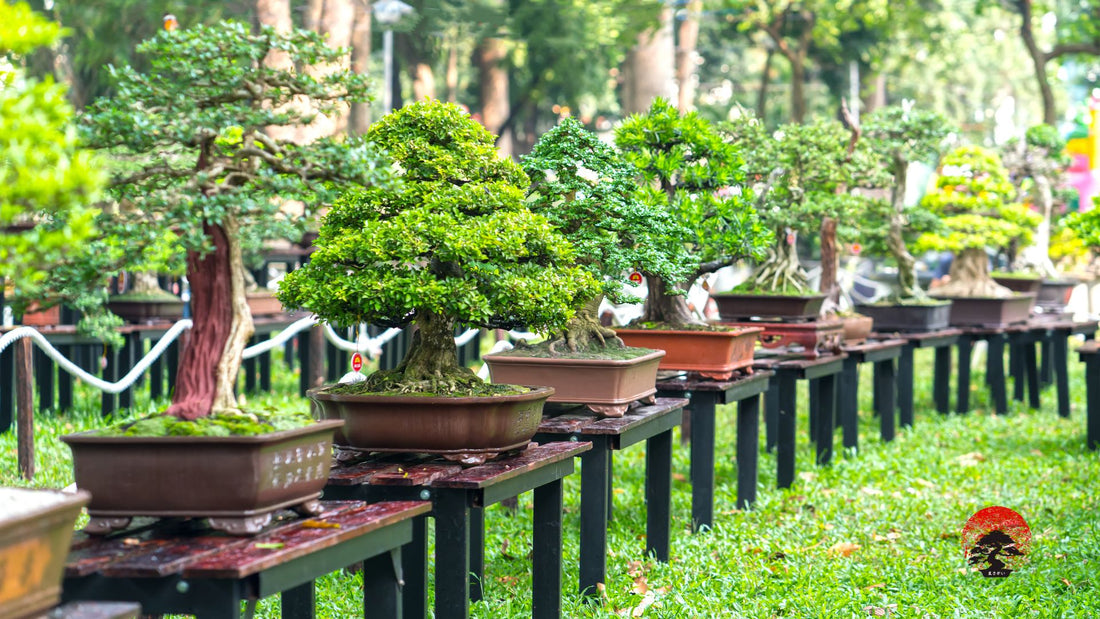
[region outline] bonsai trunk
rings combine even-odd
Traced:
[[[682,294],[674,294],[670,292],[670,285],[661,278],[646,275],[648,291],[643,310],[643,314],[637,321],[644,323],[662,323],[669,326],[684,326],[690,324],[702,324],[694,318],[686,300],[686,296]]]
[[[1013,295],[1012,291],[998,284],[992,279],[988,267],[988,258],[984,250],[980,248],[966,248],[957,254],[951,266],[950,273],[950,282],[936,289],[937,295],[948,296],[973,297],[1008,297]]]
[[[1018,260],[1012,265],[1015,270],[1032,270],[1047,278],[1056,278],[1058,274],[1049,256],[1051,226],[1050,222],[1053,208],[1053,198],[1050,180],[1046,175],[1038,174],[1033,176],[1036,188],[1036,202],[1042,217],[1034,236],[1033,244],[1022,251]]]
[[[164,296],[171,295],[160,287],[156,273],[148,271],[131,273],[132,281],[130,289],[130,293],[137,295]]]
[[[213,250],[203,256],[191,250],[187,257],[187,273],[191,288],[191,305],[194,324],[177,371],[175,392],[168,413],[186,419],[195,419],[219,410],[236,408],[234,389],[243,351],[254,330],[245,295],[244,268],[238,236],[238,223],[229,217],[222,225],[204,224],[204,231],[213,243]]]
[[[835,312],[840,310],[840,297],[841,291],[838,281],[837,275],[839,264],[839,259],[836,242],[837,221],[831,217],[825,217],[822,221],[820,231],[821,263],[821,273],[819,285],[819,291],[825,294],[826,298],[821,313]]]
[[[571,353],[597,346],[602,347],[624,347],[622,340],[618,338],[614,330],[604,326],[600,323],[599,308],[604,297],[600,295],[587,301],[574,315],[562,333],[553,335],[549,347],[552,354],[560,354],[560,346],[564,344]]]
[[[803,292],[808,286],[808,278],[798,259],[794,233],[790,234],[790,243],[784,230],[779,230],[776,235],[776,244],[769,251],[767,258],[753,279],[755,286],[761,290],[777,291],[785,289],[792,289]]]
[[[382,392],[388,391],[445,393],[461,387],[469,387],[483,382],[469,369],[459,364],[456,344],[454,338],[455,321],[449,317],[440,315],[428,310],[417,311],[415,322],[417,328],[413,335],[409,349],[400,364],[394,370],[376,372],[369,377],[366,385],[367,391]]]
[[[891,211],[887,234],[887,244],[897,263],[898,271],[898,298],[903,299],[924,299],[927,295],[918,287],[915,267],[916,261],[909,252],[903,237],[903,232],[908,223],[904,213],[904,203],[907,186],[907,174],[908,162],[895,155],[893,167],[895,183],[891,193]]]

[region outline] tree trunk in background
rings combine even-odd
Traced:
[[[1046,69],[1047,55],[1040,50],[1036,41],[1032,27],[1032,2],[1028,0],[1021,0],[1014,3],[1021,17],[1020,36],[1031,59],[1036,80],[1041,96],[1043,111],[1043,122],[1053,126],[1057,122],[1054,96]]]
[[[694,110],[696,66],[697,56],[696,52],[699,30],[699,17],[702,10],[702,0],[690,0],[686,6],[686,17],[681,21],[678,31],[678,44],[676,52],[676,78],[678,86],[678,109],[683,113]]]
[[[917,284],[915,260],[908,250],[903,235],[908,222],[905,213],[905,197],[907,190],[907,178],[908,162],[904,159],[895,155],[892,166],[895,182],[891,194],[891,209],[887,237],[887,246],[897,262],[898,272],[898,297],[903,300],[922,299],[926,296]]]
[[[868,114],[886,105],[886,92],[887,88],[886,77],[882,72],[876,72],[869,77],[868,82],[870,82],[869,90],[863,100],[863,114]]]
[[[791,58],[791,93],[790,97],[791,113],[791,122],[802,124],[805,117],[806,109],[804,90],[805,72],[804,58],[799,57]]]
[[[372,19],[370,2],[354,1],[354,21],[351,38],[351,68],[353,72],[362,75],[369,75],[370,67]],[[368,103],[353,103],[351,107],[348,119],[348,133],[361,134],[365,133],[371,122],[371,111]]]
[[[452,40],[449,44],[445,79],[447,91],[447,101],[453,103],[457,101],[457,93],[459,76],[458,69],[458,53],[456,41]]]
[[[839,309],[840,290],[837,280],[838,265],[839,258],[837,248],[837,220],[831,217],[824,217],[821,222],[820,233],[821,272],[819,286],[819,291],[826,295],[825,304],[833,311]]]
[[[346,48],[352,44],[352,33],[355,17],[354,0],[324,0],[316,32],[327,38],[327,45],[331,48]],[[318,114],[309,126],[302,128],[300,142],[307,143],[321,137],[337,134],[346,131],[349,108],[346,104],[341,107],[339,112],[330,117]],[[338,63],[330,65],[309,67],[307,72],[318,76],[350,68],[350,60],[347,56]]]
[[[412,92],[414,101],[422,101],[426,99],[436,99],[436,88],[434,74],[432,67],[428,62],[422,60],[411,64],[410,71],[412,78]]]
[[[772,62],[775,54],[774,48],[767,48],[764,65],[761,74],[759,90],[757,94],[756,117],[762,122],[766,123],[767,101],[767,94],[770,83]]]
[[[326,0],[308,0],[305,7],[303,17],[303,27],[308,30],[320,32],[322,15]]]
[[[639,34],[636,45],[627,55],[623,63],[622,72],[623,77],[621,99],[623,110],[626,114],[641,113],[647,110],[655,98],[664,97],[671,100],[674,89],[674,68],[675,48],[672,28],[673,10],[670,6],[660,10],[658,25]]]
[[[475,53],[480,76],[482,123],[496,135],[510,115],[509,82],[507,69],[503,65],[506,55],[506,43],[504,39],[488,37],[481,41]],[[510,132],[499,135],[497,146],[501,153],[511,155],[513,150]]]
[[[668,292],[673,286],[658,277],[646,276],[648,292],[644,303],[643,314],[637,322],[650,323],[662,323],[670,325],[685,325],[699,322],[693,315],[687,303],[686,295],[675,295]]]
[[[256,0],[256,15],[258,23],[262,26],[269,26],[282,34],[291,31],[293,27],[289,0]],[[264,65],[277,69],[290,69],[294,66],[289,56],[284,52],[276,50],[271,50],[264,60]],[[276,140],[295,140],[298,132],[296,128],[284,126],[273,126],[266,129],[266,133]]]

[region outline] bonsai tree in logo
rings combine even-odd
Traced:
[[[600,282],[599,293],[587,299],[564,330],[551,336],[548,346],[553,354],[563,345],[571,352],[608,346],[623,347],[622,343],[613,330],[601,325],[598,312],[602,300],[606,297],[617,303],[638,302],[624,287],[627,273],[633,270],[664,282],[678,282],[687,279],[695,265],[682,241],[689,233],[662,204],[637,200],[634,167],[622,159],[616,151],[570,116],[542,136],[521,164],[532,181],[526,202],[531,210],[546,217],[575,247],[576,262]]]
[[[972,548],[968,550],[968,564],[978,566],[986,566],[980,568],[984,576],[1006,576],[1012,571],[1000,557],[1019,557],[1025,555],[1017,547],[1015,540],[1001,530],[997,529],[983,535]]]
[[[599,294],[599,283],[577,263],[572,246],[545,217],[531,212],[523,202],[529,179],[519,166],[496,152],[493,136],[454,104],[426,101],[402,107],[372,125],[365,137],[390,153],[399,186],[377,186],[347,193],[324,218],[309,264],[287,275],[280,287],[279,298],[287,307],[304,307],[326,321],[342,325],[366,323],[398,326],[414,322],[417,328],[407,354],[394,370],[375,372],[366,381],[346,387],[360,393],[394,392],[475,395],[493,393],[471,370],[459,364],[453,332],[458,324],[498,328],[562,329],[573,315],[575,304]]]
[[[639,171],[637,200],[665,210],[685,227],[688,233],[680,239],[695,259],[686,279],[670,281],[657,272],[645,274],[648,292],[640,322],[680,326],[695,322],[683,294],[700,277],[742,260],[762,258],[772,237],[753,207],[740,148],[729,142],[705,120],[692,111],[682,115],[667,100],[656,99],[646,114],[630,116],[616,131],[616,143],[626,157]]]
[[[1012,291],[996,283],[991,276],[986,248],[997,249],[1014,244],[1020,247],[1030,243],[1033,231],[1039,222],[1040,217],[1015,200],[1016,192],[998,155],[992,151],[976,146],[964,146],[951,151],[942,162],[942,172],[936,183],[936,189],[924,198],[922,206],[941,218],[943,231],[924,233],[918,240],[918,249],[950,250],[956,253],[950,271],[950,282],[937,289],[937,296],[980,297],[1008,297],[1013,295]]]
[[[371,185],[389,178],[372,149],[359,139],[322,139],[306,145],[272,138],[272,129],[308,125],[317,114],[329,114],[348,101],[368,101],[368,85],[362,76],[338,70],[319,76],[293,66],[334,65],[345,52],[330,49],[318,34],[300,30],[284,34],[267,27],[254,34],[246,24],[229,22],[161,33],[137,47],[150,66],[144,73],[132,68],[111,69],[116,93],[92,106],[82,127],[91,145],[110,151],[116,163],[110,191],[116,205],[104,210],[98,222],[103,235],[53,272],[58,286],[101,285],[105,277],[121,269],[142,270],[160,266],[185,272],[191,287],[192,332],[179,364],[172,403],[167,413],[187,420],[207,416],[213,411],[237,409],[234,390],[243,351],[254,329],[246,301],[242,245],[268,238],[289,238],[302,226],[303,214],[291,214],[288,204],[304,205],[306,216],[335,199],[346,187]],[[263,61],[271,53],[287,54],[290,68],[273,68]]]

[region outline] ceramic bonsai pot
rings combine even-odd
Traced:
[[[91,520],[84,530],[97,535],[126,527],[134,516],[208,518],[212,527],[233,534],[254,534],[269,522],[274,511],[288,507],[311,516],[319,512],[318,498],[327,480],[332,454],[333,432],[343,424],[337,420],[325,420],[304,427],[254,436],[198,437],[152,437],[96,436],[94,431],[62,436],[72,452],[76,486],[93,494],[88,509]]]
[[[124,320],[131,323],[145,323],[159,321],[179,321],[183,316],[185,303],[179,298],[154,298],[142,299],[119,296],[108,301],[108,309]]]
[[[997,328],[1028,321],[1036,297],[1035,293],[1018,293],[1010,297],[951,297],[952,302],[949,325],[957,327]]]
[[[254,291],[246,293],[246,300],[252,316],[268,316],[280,314],[284,312],[283,306],[273,292],[269,291]]]
[[[763,294],[717,293],[710,296],[716,303],[721,320],[726,321],[735,321],[755,319],[769,321],[805,321],[817,319],[825,298],[824,294],[791,295]]]
[[[327,393],[324,388],[308,390],[307,395],[315,405],[315,412],[325,419],[341,419],[346,422],[337,446],[368,452],[404,452],[441,454],[448,459],[468,464],[477,464],[503,453],[524,448],[534,435],[541,420],[543,405],[554,393],[554,388],[533,386],[529,392],[513,395],[482,397],[449,397],[418,395],[355,395]]]
[[[83,506],[89,502],[89,496],[86,492],[68,493],[18,488],[0,488],[0,581],[0,618],[23,618],[38,617],[60,601],[62,575],[76,520]]]
[[[666,353],[662,350],[640,351],[645,353],[632,359],[588,359],[517,356],[507,351],[484,356],[484,361],[488,364],[492,383],[541,385],[554,388],[554,393],[547,402],[583,403],[597,413],[613,417],[622,417],[631,402],[651,398],[656,392],[655,383],[659,365]]]
[[[843,328],[843,339],[845,344],[853,345],[865,342],[873,331],[874,323],[873,317],[859,314],[854,314],[841,317]]]
[[[856,306],[856,311],[873,318],[875,331],[881,333],[906,332],[931,332],[948,328],[951,312],[951,300],[942,299],[918,304],[873,304]]]
[[[1074,289],[1080,283],[1074,279],[1042,279],[1036,300],[1036,307],[1042,308],[1044,313],[1058,313],[1064,310]]]
[[[728,380],[735,371],[752,366],[757,337],[764,330],[759,327],[741,327],[691,330],[641,329],[617,328],[615,333],[629,346],[662,350],[666,352],[659,365],[659,370],[691,371],[716,380]]]
[[[993,274],[993,278],[995,282],[1015,292],[1022,293],[1037,293],[1042,283],[1042,278],[1037,275],[1001,275]]]
[[[25,326],[55,326],[60,324],[61,310],[61,305],[54,305],[46,309],[39,309],[36,303],[32,303],[23,314],[21,320],[21,324]]]

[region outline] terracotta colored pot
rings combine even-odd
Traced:
[[[505,452],[525,447],[534,435],[541,420],[543,405],[555,391],[550,387],[535,387],[529,392],[515,395],[484,397],[467,397],[352,395],[326,393],[323,388],[310,390],[306,393],[316,405],[316,409],[325,419],[342,419],[346,422],[339,445],[363,451],[433,453],[442,454],[449,459],[474,464]]]
[[[121,318],[132,323],[146,323],[160,320],[177,321],[183,317],[185,303],[180,299],[160,299],[134,300],[122,298],[110,299],[106,307]]]
[[[870,305],[857,305],[855,310],[874,319],[874,331],[881,333],[906,332],[931,332],[948,328],[951,311],[951,300],[944,299],[919,305],[909,304],[886,305],[877,303]]]
[[[37,304],[31,304],[24,313],[20,322],[25,326],[55,326],[60,324],[61,305],[55,305],[44,310],[39,310]]]
[[[997,283],[1015,292],[1026,293],[1038,293],[1042,280],[1041,276],[1016,276],[1010,277],[993,275],[993,280]]]
[[[861,343],[867,340],[873,330],[874,323],[874,319],[869,316],[856,314],[842,317],[843,329],[843,338],[846,343],[852,344]]]
[[[615,329],[617,335],[629,346],[664,350],[667,354],[660,361],[659,369],[697,372],[705,377],[721,380],[729,379],[734,371],[752,366],[757,337],[764,329],[757,327],[705,330]]]
[[[246,294],[246,300],[252,316],[264,316],[280,314],[284,311],[280,301],[272,292],[263,291],[261,292],[251,292]]]
[[[343,423],[332,419],[300,428],[255,436],[210,437],[105,437],[86,432],[61,437],[72,449],[75,482],[79,488],[90,491],[93,497],[87,511],[93,517],[85,532],[104,533],[127,526],[132,516],[183,517],[208,517],[212,526],[236,534],[255,533],[266,524],[277,509],[294,508],[306,513],[315,513],[319,506],[316,501],[328,477],[334,431]]]
[[[1074,279],[1045,279],[1041,281],[1036,300],[1036,306],[1043,308],[1044,313],[1056,313],[1064,310],[1074,289],[1080,283]]]
[[[839,352],[843,342],[844,330],[843,323],[839,320],[815,320],[802,322],[788,321],[752,321],[736,323],[723,323],[731,326],[744,327],[754,326],[763,330],[759,335],[760,347],[774,354],[791,355],[803,358],[816,358],[823,354],[833,354]]]
[[[951,297],[952,302],[950,320],[950,326],[963,327],[996,328],[1027,321],[1036,297],[1035,293],[1019,293],[1014,296],[1002,298],[986,297]]]
[[[825,298],[825,294],[787,295],[720,293],[710,295],[715,301],[722,321],[735,321],[751,319],[768,320],[793,320],[800,321],[817,319]]]
[[[83,506],[89,502],[89,496],[86,492],[66,493],[18,488],[0,488],[0,592],[0,617],[11,618],[36,617],[60,601],[62,575],[76,520]]]
[[[485,356],[484,361],[488,364],[492,382],[507,384],[540,385],[554,388],[555,393],[547,401],[578,403],[600,405],[592,409],[610,416],[622,416],[629,403],[651,396],[656,393],[655,383],[660,361],[667,354],[662,350],[653,350],[632,359],[573,359],[538,357],[510,356],[508,351]]]

